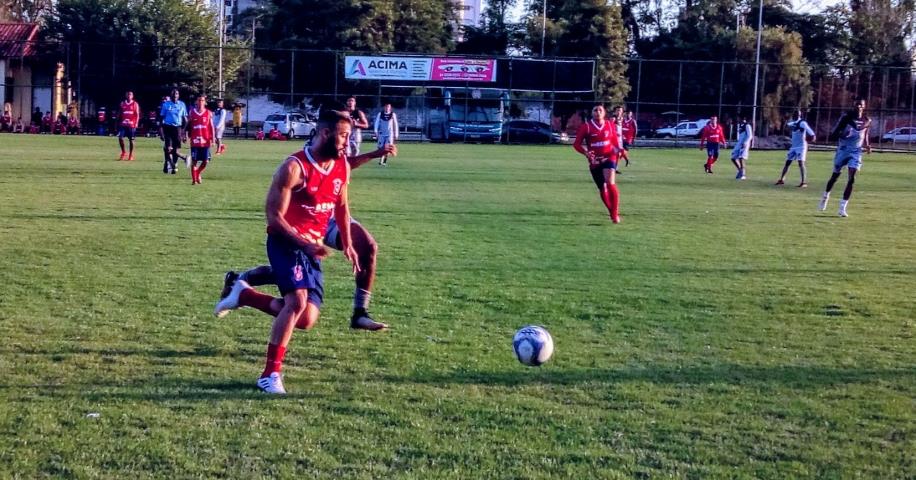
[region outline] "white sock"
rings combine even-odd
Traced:
[[[848,200],[841,200],[840,203],[840,209],[845,210],[847,206],[848,202]]]

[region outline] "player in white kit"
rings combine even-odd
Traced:
[[[815,141],[815,133],[805,120],[803,111],[799,109],[795,114],[794,119],[788,122],[787,126],[791,133],[791,145],[787,155],[785,164],[781,174],[775,185],[783,185],[789,168],[793,161],[797,161],[799,166],[801,177],[801,181],[798,187],[803,188],[807,187],[806,176],[806,158],[808,147],[808,141]]]

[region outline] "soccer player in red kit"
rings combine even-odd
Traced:
[[[626,154],[625,159],[627,167],[629,164],[629,160],[628,156],[629,148],[634,144],[637,133],[637,122],[633,116],[633,111],[628,111],[623,121],[622,128],[623,138],[622,145],[623,149]]]
[[[134,95],[132,91],[125,92],[125,100],[122,101],[119,108],[119,119],[118,138],[121,151],[119,160],[134,161],[134,141],[140,118],[140,111],[138,103],[134,99]],[[129,155],[125,150],[124,137],[129,139]]]
[[[592,119],[582,125],[579,129],[573,146],[576,151],[582,154],[587,158],[593,180],[597,187],[601,198],[613,223],[620,223],[619,208],[619,194],[616,184],[617,157],[619,153],[619,140],[617,136],[616,126],[613,121],[606,119],[606,111],[603,105],[598,104],[592,108]]]
[[[351,239],[348,194],[350,170],[345,153],[351,131],[351,120],[345,113],[324,109],[319,117],[317,132],[312,144],[288,157],[275,172],[267,197],[265,210],[267,219],[267,255],[283,300],[253,290],[244,280],[237,280],[228,296],[217,304],[216,314],[243,306],[253,307],[275,317],[267,350],[266,366],[256,385],[263,391],[274,394],[285,394],[281,373],[282,363],[294,328],[311,329],[317,321],[324,292],[321,260],[331,252],[322,242],[331,216],[336,220],[343,254],[352,263],[354,272],[359,271],[359,259]]]
[[[210,146],[215,136],[211,113],[206,107],[206,95],[201,94],[198,98],[196,104],[189,113],[188,120],[189,140],[191,147],[191,168],[192,184],[201,184],[201,174],[206,168],[211,157],[210,150]]]
[[[713,174],[712,165],[718,160],[719,154],[719,147],[726,148],[727,144],[723,130],[717,120],[717,116],[712,116],[707,124],[703,128],[700,133],[700,139],[699,148],[703,150],[704,144],[707,150],[707,160],[703,168],[707,174]]]

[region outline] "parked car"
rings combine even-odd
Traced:
[[[660,138],[689,137],[698,137],[703,127],[708,123],[708,119],[699,119],[701,120],[689,121],[683,121],[672,127],[659,128],[656,132],[656,136]]]
[[[895,142],[916,142],[916,127],[899,127],[888,132],[882,136],[882,141]]]
[[[504,124],[502,131],[501,142],[506,143],[562,143],[569,139],[565,133],[554,132],[548,124],[530,120],[512,120]]]
[[[304,114],[296,112],[281,112],[268,115],[264,122],[263,127],[264,131],[269,131],[276,127],[279,132],[289,138],[302,137],[311,139],[316,130],[316,123],[308,119]]]

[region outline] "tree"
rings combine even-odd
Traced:
[[[626,76],[628,47],[626,30],[623,25],[620,6],[616,4],[610,4],[602,0],[560,0],[553,3],[548,2],[545,47],[545,56],[584,57],[596,57],[596,95],[600,98],[613,103],[621,103],[629,93],[630,87]],[[529,52],[540,52],[542,19],[539,6],[533,6],[527,17],[528,45]]]
[[[202,4],[180,0],[59,0],[54,10],[47,18],[47,37],[68,43],[71,69],[70,77],[79,79],[80,95],[102,104],[114,104],[126,89],[134,89],[141,99],[159,98],[169,86],[180,86],[193,93],[217,92],[218,40],[214,13]],[[248,55],[243,41],[233,40],[223,51],[223,79],[228,84],[234,80]]]
[[[857,63],[868,65],[882,65],[909,66],[912,62],[912,55],[906,44],[907,40],[911,40],[914,28],[914,9],[916,5],[913,0],[851,0],[850,5],[851,14],[849,24],[852,40],[851,49]]]
[[[483,12],[481,26],[463,26],[463,41],[456,45],[456,53],[474,54],[507,55],[510,46],[515,47],[520,37],[523,37],[523,31],[520,24],[507,21],[507,16],[510,9],[516,2],[516,0],[490,0]]]
[[[0,0],[0,21],[11,22],[36,23],[42,21],[43,17],[52,10],[53,5],[52,0]]]
[[[763,29],[761,37],[761,63],[765,64],[761,71],[760,81],[762,98],[761,102],[763,125],[757,129],[766,136],[768,128],[781,125],[782,116],[785,111],[801,107],[806,108],[810,105],[813,95],[810,78],[811,70],[803,56],[801,36],[795,32],[789,32],[782,27],[769,27]],[[757,31],[750,28],[743,28],[739,31],[738,40],[739,58],[749,63],[754,62],[756,54]],[[752,84],[754,80],[752,76],[754,69],[748,68],[743,70],[745,84]]]

